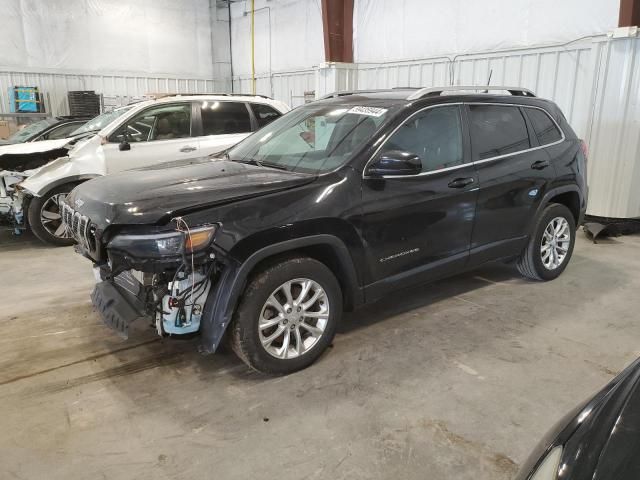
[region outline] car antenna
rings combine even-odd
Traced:
[[[492,75],[493,69],[490,69],[490,70],[487,82],[487,86],[490,86],[490,83]],[[482,93],[488,93],[488,90],[486,90]]]

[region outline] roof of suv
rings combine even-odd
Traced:
[[[245,102],[264,103],[268,104],[275,103],[280,103],[278,101],[263,95],[239,94],[217,93],[213,93],[211,94],[175,94],[163,96],[149,101],[161,103],[174,101],[177,99],[181,100],[198,101],[209,100],[218,101],[232,101]]]
[[[530,90],[522,87],[506,86],[479,86],[457,85],[455,86],[413,87],[404,87],[388,89],[370,90],[360,90],[337,92],[321,97],[324,99],[356,95],[372,98],[415,100],[431,97],[436,97],[447,94],[464,95],[462,92],[471,92],[466,95],[488,94],[490,92],[498,91],[516,97],[536,97],[534,93]]]
[[[360,90],[337,92],[322,97],[319,101],[330,103],[348,105],[362,105],[390,107],[394,105],[409,105],[419,101],[431,104],[457,102],[485,102],[508,103],[543,107],[555,112],[558,107],[549,100],[538,97],[530,90],[521,87],[501,86],[445,86],[443,87],[431,87],[421,88],[407,87],[373,90]]]

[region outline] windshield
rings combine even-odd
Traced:
[[[388,108],[363,106],[323,105],[311,104],[293,110],[260,130],[228,151],[228,157],[234,161],[262,164],[297,172],[316,173],[330,171],[342,165],[367,141],[386,119],[388,115]]]
[[[54,118],[50,118],[35,122],[25,126],[15,133],[6,140],[11,143],[21,143],[25,142],[34,136],[48,128],[51,124],[52,125],[58,121]]]
[[[77,129],[72,132],[69,136],[75,136],[80,134],[102,130],[106,126],[126,112],[134,106],[129,106],[104,113],[92,119]]]

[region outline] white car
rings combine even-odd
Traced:
[[[284,103],[260,96],[222,94],[218,95],[176,95],[137,103],[95,135],[78,141],[66,154],[27,173],[26,178],[15,186],[12,207],[14,222],[27,222],[36,236],[45,242],[54,245],[69,245],[74,243],[61,220],[58,203],[78,184],[89,179],[117,172],[185,159],[197,158],[222,151],[234,145],[254,131],[290,110]],[[0,170],[3,170],[2,153],[0,149]]]

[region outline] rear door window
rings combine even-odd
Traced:
[[[548,114],[542,110],[535,108],[526,108],[525,111],[531,122],[540,145],[542,146],[561,140],[562,135],[558,128]]]
[[[469,106],[472,143],[475,159],[480,160],[519,152],[531,147],[525,120],[519,108],[514,106],[488,105],[475,104]]]
[[[242,133],[247,133],[251,132],[251,121],[249,112],[245,103],[241,102],[225,101],[203,101],[201,104],[201,110],[202,128],[204,136]]]
[[[250,104],[250,105],[258,124],[258,129],[266,125],[277,118],[281,116],[281,113],[276,110],[269,105],[261,104]]]

